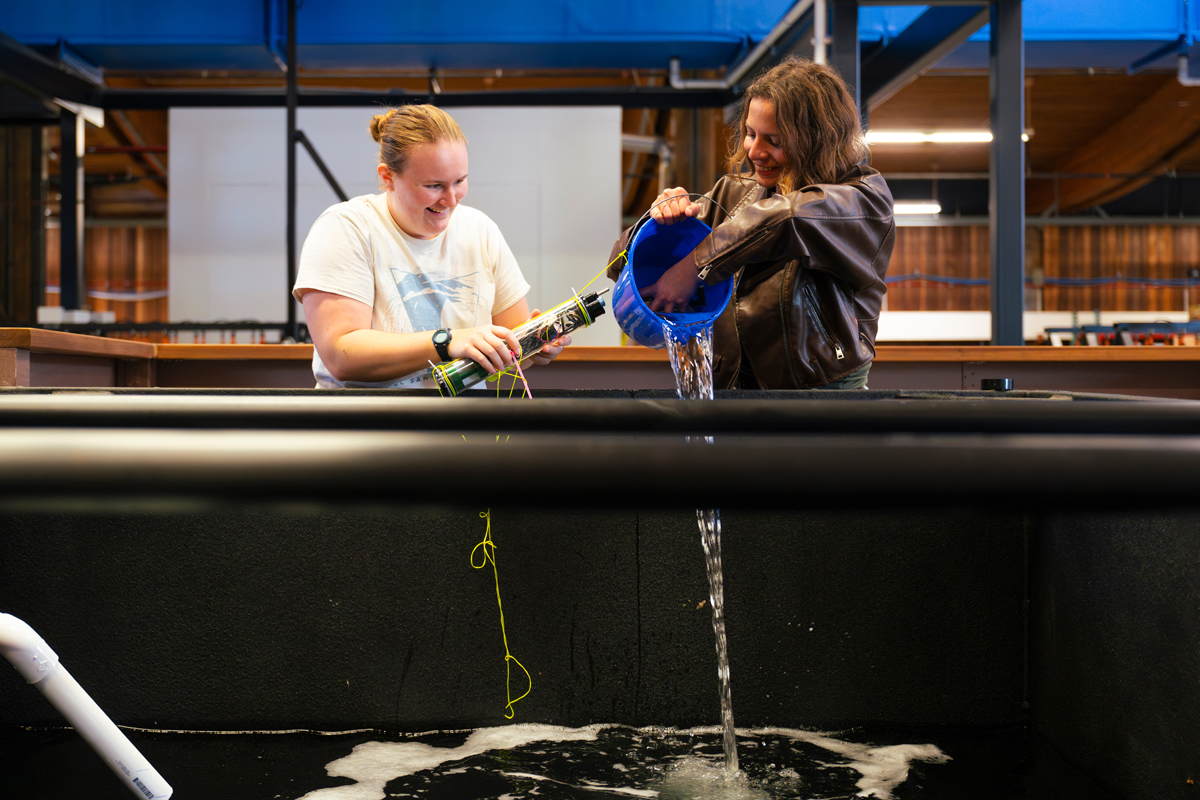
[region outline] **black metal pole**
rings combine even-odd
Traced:
[[[993,0],[990,11],[991,32],[990,45],[990,113],[992,135],[990,167],[989,216],[990,226],[992,345],[1023,345],[1025,226],[1025,172],[1023,135],[1024,121],[1024,62],[1022,0]]]
[[[287,335],[298,341],[296,303],[291,293],[296,279],[296,157],[296,141],[297,79],[298,65],[296,39],[296,0],[287,0],[287,42],[286,46],[287,68],[286,76],[287,88],[287,288]]]
[[[346,202],[349,198],[316,150],[314,146],[302,130],[297,130],[294,137],[303,145],[335,194],[342,202]]]
[[[63,107],[60,118],[61,143],[60,150],[60,243],[60,304],[65,309],[80,309],[85,307],[85,283],[83,249],[84,223],[82,160],[79,155],[82,145],[83,126],[81,116]]]
[[[840,74],[849,87],[858,107],[864,130],[867,124],[867,111],[862,102],[860,85],[861,81],[860,46],[858,34],[858,0],[834,0],[832,11],[832,23],[833,39],[829,62]]]

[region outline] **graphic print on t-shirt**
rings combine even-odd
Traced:
[[[436,330],[442,326],[442,311],[446,304],[450,303],[466,309],[472,308],[476,305],[478,294],[477,280],[478,272],[457,276],[444,272],[422,273],[408,272],[391,267],[392,276],[395,281],[401,302],[414,331]]]

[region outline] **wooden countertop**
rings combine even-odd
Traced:
[[[0,348],[20,348],[35,353],[88,356],[125,359],[151,359],[155,357],[155,345],[149,343],[85,335],[52,330],[23,328],[0,328]]]
[[[877,350],[876,362],[1102,362],[1200,361],[1200,347],[1164,346],[1104,347],[1000,346],[879,346]],[[161,360],[312,360],[312,345],[257,345],[161,344],[157,346],[157,358]],[[639,347],[567,347],[557,361],[564,363],[617,363],[670,362],[666,351]]]
[[[312,359],[313,346],[304,344],[155,344],[31,328],[0,328],[0,348],[23,348],[31,352],[124,359],[268,361],[307,361]],[[1082,346],[881,346],[877,350],[876,360],[882,362],[1153,362],[1200,361],[1200,347],[1176,346]],[[558,359],[563,363],[609,363],[668,362],[667,351],[636,347],[578,347],[568,347]]]
[[[1077,346],[881,346],[877,348],[876,362],[1121,362],[1200,361],[1200,347],[1168,346],[1103,346],[1099,347]],[[586,362],[616,362],[669,361],[666,351],[637,347],[568,347],[558,359],[562,361]]]
[[[875,360],[881,362],[1123,362],[1200,361],[1200,346],[1058,346],[878,346]]]
[[[313,356],[313,346],[309,344],[157,344],[156,349],[156,357],[160,360],[298,360],[311,361]]]

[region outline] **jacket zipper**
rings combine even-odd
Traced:
[[[828,344],[832,345],[837,360],[844,360],[844,351],[841,345],[834,338],[831,334],[826,324],[822,315],[814,293],[808,284],[803,284],[802,291],[808,300],[813,313],[813,317],[817,324],[820,332]]]

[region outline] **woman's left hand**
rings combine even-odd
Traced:
[[[531,357],[531,361],[535,364],[543,365],[548,364],[560,355],[565,346],[571,345],[571,337],[567,334],[544,345],[540,351]],[[540,315],[541,311],[534,309],[529,319],[533,319]]]
[[[652,285],[641,290],[640,294],[647,303],[651,311],[658,313],[670,313],[684,311],[696,293],[698,287],[701,282],[693,254],[689,253],[686,257],[673,266]]]

